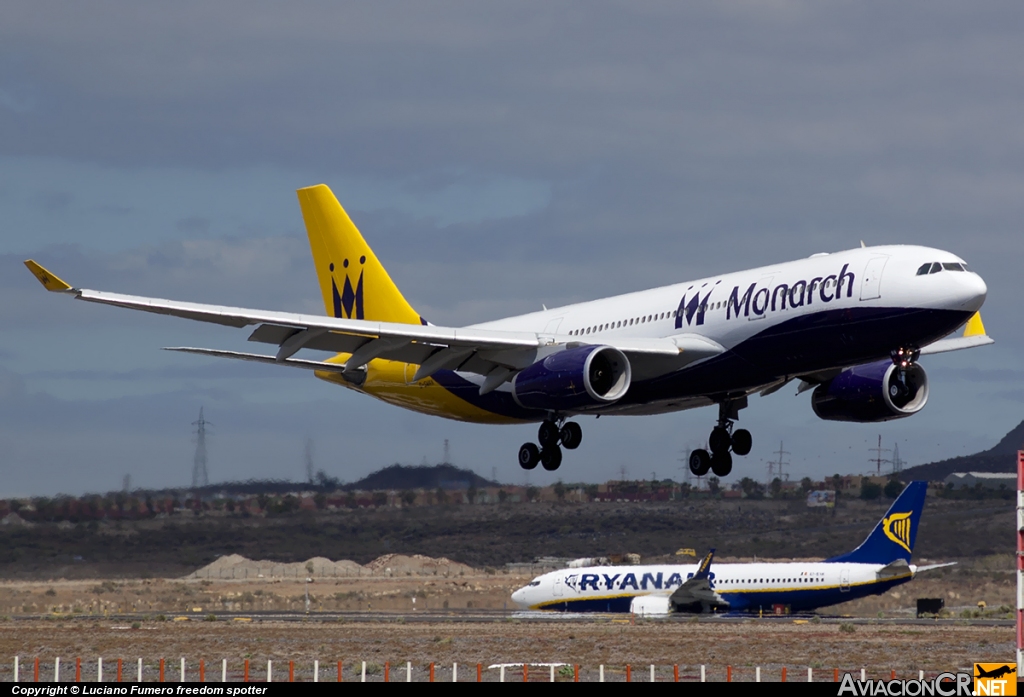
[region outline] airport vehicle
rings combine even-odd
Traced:
[[[419,412],[478,423],[539,423],[538,444],[526,442],[517,455],[522,468],[558,469],[563,450],[580,446],[583,431],[574,417],[655,414],[717,404],[719,417],[705,448],[692,451],[689,464],[695,475],[729,475],[733,455],[747,455],[753,446],[750,432],[733,426],[751,394],[770,394],[799,379],[798,393],[812,388],[812,408],[822,419],[863,422],[882,421],[914,415],[925,406],[930,388],[918,356],[991,343],[977,314],[988,292],[984,281],[952,253],[916,246],[864,247],[592,301],[465,327],[442,327],[429,324],[408,303],[328,187],[320,184],[297,192],[328,317],[183,302],[74,288],[32,260],[25,263],[47,289],[88,301],[240,328],[255,326],[248,340],[278,347],[274,355],[177,346],[171,350],[308,369],[319,378]],[[302,348],[338,352],[325,361],[294,358]],[[963,325],[964,336],[943,339]]]
[[[804,612],[870,595],[881,594],[914,578],[918,573],[950,564],[917,567],[910,563],[928,483],[916,480],[908,485],[860,546],[848,553],[817,562],[757,563],[732,563],[712,565],[714,549],[696,565],[601,566],[558,570],[540,576],[513,593],[512,600],[522,609],[582,612],[630,612],[646,615],[664,615],[676,612],[772,612],[778,605],[792,612]]]

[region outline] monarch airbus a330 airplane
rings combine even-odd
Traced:
[[[419,412],[475,423],[539,423],[538,444],[526,443],[518,451],[522,468],[558,469],[563,448],[576,449],[583,433],[573,416],[645,415],[718,405],[718,420],[705,449],[692,452],[689,466],[695,474],[729,475],[733,454],[746,455],[753,445],[750,432],[732,427],[750,394],[767,395],[798,379],[800,392],[813,388],[812,408],[822,419],[867,422],[901,418],[918,412],[928,400],[928,383],[919,355],[989,344],[978,313],[988,292],[984,281],[952,253],[916,246],[864,247],[592,301],[465,327],[440,327],[429,324],[408,303],[328,187],[320,184],[297,192],[328,317],[165,300],[74,288],[30,259],[25,264],[47,289],[88,301],[240,328],[255,326],[248,340],[277,347],[275,355],[186,347],[171,350],[309,369],[319,378]],[[303,348],[338,353],[324,362],[294,357]],[[963,337],[945,338],[966,324]]]
[[[917,480],[908,485],[860,546],[848,553],[817,562],[753,563],[729,563],[712,566],[714,549],[697,565],[605,566],[554,571],[538,577],[512,594],[512,600],[522,609],[586,612],[630,612],[647,615],[664,615],[674,612],[759,612],[780,605],[799,613],[871,595],[878,595],[911,580],[920,572],[952,565],[942,564],[919,567],[910,564],[928,484]]]

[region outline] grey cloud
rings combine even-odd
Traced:
[[[52,270],[78,285],[143,295],[320,313],[323,309],[292,191],[253,216],[228,213],[203,199],[213,191],[238,207],[246,200],[227,185],[240,168],[269,168],[272,188],[298,177],[350,185],[336,192],[413,305],[435,323],[466,323],[844,248],[894,242],[939,246],[962,254],[990,283],[985,323],[1014,366],[1024,334],[1018,310],[1022,165],[1021,16],[1017,3],[876,5],[797,2],[720,4],[639,3],[478,5],[405,3],[272,5],[181,3],[142,13],[114,0],[79,7],[20,0],[7,4],[0,32],[0,84],[14,96],[31,95],[32,115],[0,108],[1,154],[77,163],[71,178],[112,167],[151,187],[112,186],[94,195],[115,201],[121,190],[137,217],[122,215],[118,249],[100,243],[109,217],[75,239],[80,246],[33,249]],[[200,397],[265,429],[259,445],[270,453],[307,419],[336,435],[338,452],[354,450],[352,470],[398,459],[419,462],[422,444],[455,433],[467,449],[521,477],[510,457],[529,430],[452,425],[310,386],[273,403],[256,399],[263,381],[234,379],[249,368],[231,368],[218,383],[209,366],[181,367],[155,349],[174,340],[245,349],[243,333],[70,301],[43,292],[15,255],[0,256],[4,350],[28,377],[20,400],[31,404],[37,381],[56,395],[58,420],[33,407],[6,428],[23,463],[35,461],[17,426],[38,434],[72,431],[95,451],[90,462],[126,463],[167,446],[188,462],[188,447],[155,429],[155,421],[191,419]],[[815,420],[804,399],[757,403],[742,416],[758,437],[800,442],[796,457],[833,470],[861,471],[864,452],[840,464],[820,455],[883,434],[913,438],[904,456],[925,459],[999,433],[1007,406],[992,397],[984,352],[943,358],[950,389],[936,389],[925,413],[892,425],[830,425]],[[705,433],[713,417],[703,411],[648,420],[601,420],[601,428],[588,427],[582,478],[605,478],[640,456],[676,474],[680,448]],[[75,400],[52,371],[104,388],[109,400]],[[69,189],[74,197],[54,208],[75,211],[95,194]],[[145,196],[189,199],[170,209],[151,205]],[[73,445],[47,435],[53,454],[67,456]],[[1007,400],[1024,375],[1004,371]],[[751,459],[736,472],[759,477],[761,464]],[[257,452],[252,461],[270,472],[273,458]],[[239,437],[236,453],[254,454]]]
[[[41,192],[37,197],[37,203],[45,212],[52,213],[63,214],[68,212],[73,202],[73,197],[69,192],[61,191]]]
[[[114,216],[126,216],[136,211],[133,207],[120,205],[103,205],[95,207],[97,208],[95,209],[104,214]]]
[[[193,216],[179,220],[175,223],[175,227],[184,234],[189,235],[198,235],[202,236],[208,234],[210,227],[210,222],[207,218]]]

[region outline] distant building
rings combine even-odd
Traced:
[[[807,506],[813,508],[820,507],[831,508],[835,506],[835,491],[827,490],[815,490],[809,492],[807,498]]]
[[[947,485],[952,484],[954,488],[973,488],[980,484],[981,488],[1016,490],[1017,475],[1013,473],[971,472],[950,473],[943,482]]]

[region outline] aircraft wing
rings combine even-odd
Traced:
[[[720,606],[728,604],[710,586],[710,567],[715,552],[713,548],[699,563],[697,572],[676,589],[670,596],[670,602],[673,607],[692,605],[696,603],[711,606],[716,605]]]
[[[255,326],[248,340],[278,346],[275,356],[177,346],[173,350],[319,370],[340,370],[347,376],[354,375],[373,359],[380,358],[419,365],[413,380],[421,380],[444,368],[487,376],[480,393],[491,391],[539,358],[546,347],[579,343],[575,337],[542,335],[535,332],[458,328],[369,321],[176,301],[75,288],[33,261],[29,260],[24,263],[48,291],[70,294],[80,300],[239,328]],[[600,342],[618,349],[641,364],[668,360],[667,368],[675,370],[691,362],[719,354],[725,349],[715,342],[695,334],[684,334],[671,338],[636,338]],[[352,354],[344,365],[290,359],[303,348]]]
[[[950,337],[939,340],[921,348],[921,355],[933,354],[970,348],[994,343],[993,339],[987,335],[979,313],[977,311],[968,321],[965,326],[963,335],[959,337]]]

